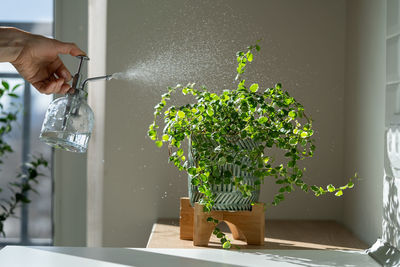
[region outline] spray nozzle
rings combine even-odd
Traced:
[[[73,77],[72,87],[73,89],[77,89],[80,81],[81,76],[81,72],[82,66],[84,61],[88,61],[90,59],[86,56],[82,55],[75,57],[79,59],[80,59],[79,66],[78,64],[78,69],[74,76]]]
[[[112,79],[113,77],[113,75],[103,75],[105,76],[100,76],[96,77],[88,78],[83,81],[82,86],[78,89],[83,90],[84,90],[87,83],[91,81],[100,80],[104,79],[107,80],[107,81]]]
[[[86,84],[90,81],[103,79],[110,80],[112,77],[112,75],[108,75],[95,77],[85,79],[80,85],[81,71],[83,63],[83,62],[88,60],[90,59],[86,56],[82,55],[76,57],[80,60],[78,68],[77,73],[73,76],[73,80],[71,88],[73,88],[75,92],[72,94],[68,95],[68,101],[66,105],[65,110],[63,122],[63,128],[62,128],[64,131],[67,124],[68,118],[72,115],[77,115],[79,111],[80,103],[79,97],[77,96],[81,93],[80,92],[84,90]]]

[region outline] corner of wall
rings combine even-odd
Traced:
[[[345,105],[345,122],[344,175],[350,177],[357,171],[361,180],[356,181],[354,188],[345,195],[344,223],[362,240],[369,244],[374,243],[381,234],[382,212],[382,180],[384,167],[383,162],[385,107],[385,68],[385,27],[386,23],[385,8],[385,1],[368,1],[356,0],[347,2],[346,52]]]

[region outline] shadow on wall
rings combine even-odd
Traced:
[[[400,180],[399,178],[395,178],[385,175],[384,180],[383,218],[383,239],[390,243],[393,246],[400,248],[400,218],[399,200]]]
[[[399,266],[400,264],[400,252],[384,240],[380,239],[378,239],[372,247],[366,251],[368,255],[369,255],[374,259],[382,266]]]
[[[389,126],[386,136],[385,161],[385,169],[383,185],[383,219],[382,224],[383,239],[398,249],[400,248],[400,211],[399,204],[400,182],[400,131],[398,124]]]

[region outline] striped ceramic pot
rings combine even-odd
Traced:
[[[243,197],[242,193],[231,184],[222,184],[214,184],[210,187],[215,196],[215,203],[213,209],[216,210],[228,210],[232,211],[251,210],[251,202],[258,202],[260,191],[259,189],[252,191],[252,195],[249,197]],[[241,170],[239,165],[227,163],[220,168],[221,175],[224,171],[228,170],[232,173],[234,177],[243,177],[243,183],[253,186],[258,178],[249,173]],[[201,199],[202,195],[198,190],[197,186],[192,185],[191,181],[192,177],[189,173],[188,178],[188,188],[190,201],[192,206]],[[242,149],[246,149],[248,150],[256,147],[256,143],[250,139],[236,141],[236,144]],[[189,166],[195,166],[196,153],[191,145],[191,141],[189,139],[188,160]]]

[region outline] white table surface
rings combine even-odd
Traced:
[[[219,267],[240,266],[275,266],[279,267],[306,266],[361,266],[365,267],[372,266],[381,266],[369,256],[363,252],[355,251],[303,250],[230,250],[230,251],[218,249],[159,249],[137,248],[89,248],[67,247],[37,247],[7,246],[0,251],[0,267],[11,267],[106,267],[139,266],[163,266],[168,267],[173,266],[192,267],[215,266]]]

